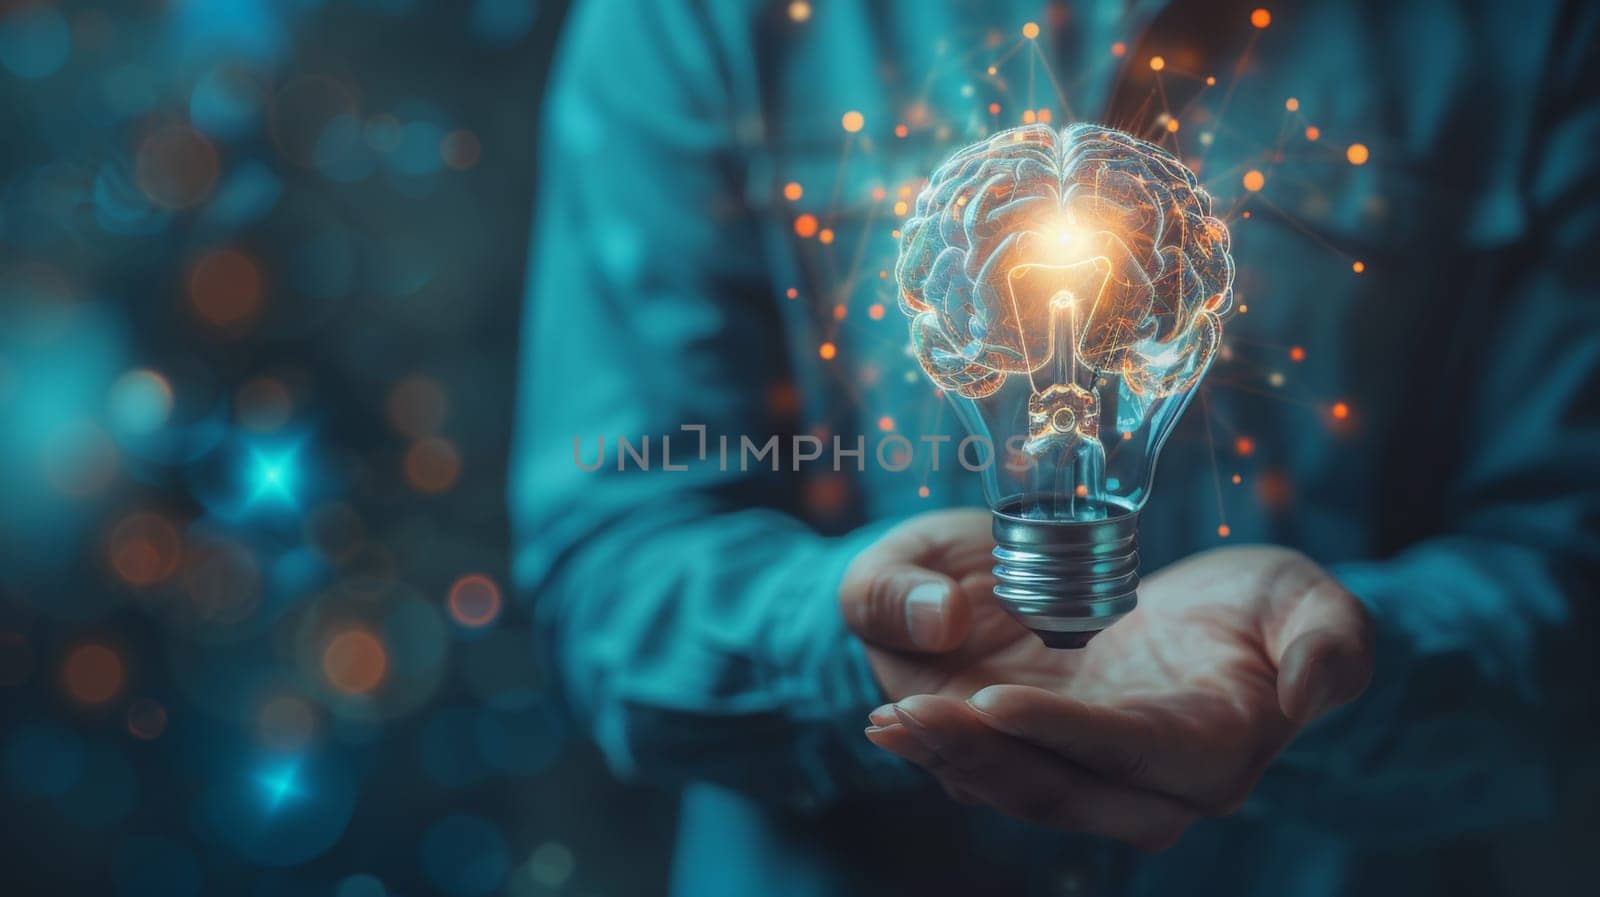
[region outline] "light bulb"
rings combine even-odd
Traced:
[[[1002,132],[957,152],[933,174],[902,229],[896,275],[916,357],[990,457],[975,459],[994,518],[996,595],[1004,607],[1052,647],[1077,648],[1134,609],[1138,585],[1137,526],[1160,450],[1217,352],[1223,318],[1231,309],[1233,270],[1227,226],[1211,214],[1211,199],[1188,168],[1161,147],[1109,128],[1080,123],[1059,130],[1034,124]]]

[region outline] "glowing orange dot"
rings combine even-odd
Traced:
[[[1253,169],[1246,172],[1242,180],[1243,186],[1247,191],[1254,192],[1261,190],[1263,188],[1265,180],[1263,173],[1258,170]]]
[[[918,490],[919,497],[925,498],[929,496],[930,492],[929,487],[925,486],[921,486]]]
[[[482,574],[470,574],[461,577],[454,582],[448,593],[448,607],[452,618],[462,625],[475,628],[488,625],[497,617],[501,609],[502,602],[500,589],[492,579]]]
[[[413,443],[404,456],[403,469],[406,482],[417,491],[427,494],[440,494],[449,490],[455,483],[460,474],[461,460],[458,451],[449,440],[439,437],[426,437]]]
[[[991,102],[988,107],[988,111],[990,115],[998,115],[1001,109],[999,102]]]
[[[831,342],[824,342],[819,347],[819,356],[824,360],[831,360],[835,358],[837,354],[837,347]]]
[[[909,208],[908,204],[902,200],[896,202],[893,207],[893,213],[898,216],[902,216],[906,214]]]
[[[1364,262],[1357,260],[1352,263],[1352,268],[1353,272],[1359,274],[1364,272],[1365,268]]]
[[[1248,304],[1241,304],[1238,308],[1239,313],[1242,314],[1248,313]],[[1244,217],[1248,218],[1250,213],[1246,212]]]
[[[1289,354],[1290,360],[1297,363],[1303,361],[1306,356],[1305,350],[1299,346],[1295,346],[1290,349]]]
[[[878,420],[878,426],[881,431],[888,432],[894,429],[895,423],[892,417],[885,415]]]
[[[1369,150],[1364,144],[1358,143],[1354,143],[1347,146],[1346,156],[1350,164],[1359,166],[1365,164],[1369,158]]]
[[[1242,481],[1241,475],[1237,473],[1231,476],[1231,482],[1235,485],[1239,485]]]
[[[1036,119],[1036,114],[1034,110],[1029,109],[1022,112],[1022,119],[1023,123],[1028,124],[1034,123]]]
[[[1349,406],[1344,402],[1337,402],[1332,405],[1330,410],[1333,417],[1339,420],[1343,420],[1348,418],[1350,411]]]
[[[882,320],[885,315],[885,307],[880,303],[875,303],[868,308],[868,316],[873,320]]]
[[[864,117],[861,112],[854,110],[850,110],[843,115],[841,121],[843,127],[846,132],[853,133],[861,131],[864,126]]]
[[[800,238],[809,238],[815,235],[820,227],[817,218],[809,213],[803,213],[794,220],[794,231]]]
[[[147,587],[160,582],[176,572],[180,558],[181,540],[176,528],[164,518],[156,514],[142,512],[130,515],[117,524],[110,537],[110,559],[113,569],[122,580],[135,587]]]
[[[1306,128],[1304,133],[1307,140],[1314,142],[1320,138],[1320,129],[1316,126],[1313,125]]]
[[[1121,57],[1125,55],[1127,50],[1127,45],[1123,42],[1120,41],[1112,43],[1111,47],[1111,54],[1116,57]]]
[[[1285,109],[1292,112],[1298,110],[1300,106],[1298,99],[1290,96],[1285,102]]]
[[[797,182],[789,182],[784,186],[783,191],[785,198],[791,201],[798,201],[803,195],[803,187]]]
[[[1154,71],[1160,71],[1164,69],[1166,64],[1163,56],[1156,55],[1151,57],[1149,61],[1149,67]]]
[[[1034,22],[1027,22],[1022,28],[1022,34],[1025,38],[1030,40],[1035,39],[1040,35],[1040,28],[1038,24]]]
[[[1167,131],[1175,133],[1180,129],[1180,123],[1178,119],[1174,118],[1169,118],[1167,121],[1165,126]]]
[[[798,23],[803,23],[811,18],[812,8],[810,3],[803,0],[795,0],[788,5],[787,11],[791,20]]]
[[[1124,431],[1122,434],[1122,438],[1125,442],[1131,440],[1132,436],[1133,435],[1131,431]]]
[[[440,152],[442,161],[451,168],[458,170],[467,170],[476,165],[481,157],[481,142],[474,132],[462,129],[451,132],[441,139]]]
[[[112,699],[120,692],[124,682],[124,670],[122,660],[113,649],[103,644],[90,642],[76,647],[67,656],[62,673],[63,684],[71,697],[85,704],[100,704]]]
[[[819,241],[824,244],[830,244],[833,242],[835,234],[831,229],[825,228],[819,231],[818,236]]]
[[[997,74],[997,67],[991,64],[986,70],[987,74],[991,76]]]
[[[1216,82],[1215,76],[1207,76],[1204,83],[1208,86],[1215,86]]]
[[[1038,110],[1037,117],[1039,122],[1048,123],[1052,121],[1053,116],[1051,110],[1047,108]]]
[[[901,236],[901,232],[898,228],[890,231],[891,238],[898,240]]]
[[[1075,489],[1075,495],[1080,498],[1088,496],[1088,488],[1086,484],[1078,484]]]
[[[380,684],[387,670],[387,653],[381,641],[372,633],[362,629],[350,629],[336,635],[328,643],[323,653],[322,666],[324,675],[331,686],[340,691],[355,694],[370,692]]]
[[[194,263],[189,276],[189,296],[192,307],[201,318],[214,325],[225,327],[242,323],[253,317],[259,309],[262,290],[261,277],[255,264],[241,252],[231,249],[219,249],[203,255]]]
[[[798,294],[798,289],[791,287],[787,289],[785,294],[787,298],[792,300],[797,298]]]
[[[879,186],[874,186],[871,191],[871,198],[875,201],[880,201],[885,198],[886,192],[880,184]]]
[[[1255,450],[1255,445],[1252,438],[1245,436],[1240,436],[1235,439],[1234,447],[1237,454],[1241,456],[1249,456],[1253,454]]]
[[[879,269],[878,276],[880,280],[886,280],[888,275],[887,270]]]
[[[1226,524],[1220,524],[1217,529],[1218,536],[1222,538],[1228,538],[1231,533],[1231,528]]]
[[[894,133],[897,138],[903,138],[907,137],[909,133],[909,127],[905,124],[902,123],[895,126]]]
[[[833,310],[833,317],[837,320],[843,320],[847,314],[847,307],[843,304],[836,304]]]
[[[1270,25],[1272,18],[1270,11],[1264,8],[1256,8],[1250,15],[1250,21],[1253,26],[1258,29],[1265,29]]]

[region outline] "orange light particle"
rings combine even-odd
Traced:
[[[831,229],[825,228],[819,231],[818,236],[819,242],[826,244],[830,244],[833,242],[835,234]]]
[[[1331,407],[1330,412],[1335,419],[1339,420],[1343,420],[1347,419],[1350,413],[1349,406],[1343,401],[1334,403]]]
[[[843,304],[836,304],[833,310],[833,317],[837,320],[843,320],[847,314],[847,307]]]
[[[894,133],[897,138],[903,138],[907,137],[909,133],[909,129],[907,125],[903,123],[895,125]]]
[[[1002,109],[998,102],[991,102],[988,107],[988,111],[990,115],[998,115]]]
[[[1207,76],[1205,80],[1206,86],[1215,86],[1216,82],[1215,76]]]
[[[788,299],[792,300],[797,298],[798,294],[798,289],[791,287],[787,289],[785,294]]]
[[[1352,272],[1359,274],[1364,272],[1366,267],[1363,261],[1357,260],[1352,263]]]
[[[1292,112],[1297,110],[1300,108],[1300,104],[1297,98],[1293,97],[1289,97],[1285,102],[1285,109]]]
[[[192,307],[201,318],[214,325],[224,327],[241,324],[256,315],[261,302],[262,282],[258,269],[248,256],[234,249],[219,249],[200,257],[194,264],[189,276],[189,296]]]
[[[414,489],[425,494],[436,495],[448,491],[458,479],[461,469],[461,461],[459,453],[451,441],[434,436],[417,440],[406,452],[403,465],[405,480]]]
[[[831,342],[823,342],[819,348],[819,356],[824,360],[833,360],[837,354],[837,347]]]
[[[797,216],[794,222],[794,231],[800,238],[809,238],[817,234],[819,227],[818,219],[808,212]]]
[[[885,189],[881,185],[872,187],[870,195],[874,201],[880,201],[884,199],[886,195]]]
[[[986,71],[988,75],[993,76],[997,74],[997,66],[991,65],[987,67]]]
[[[1254,192],[1261,190],[1263,188],[1265,180],[1263,173],[1258,170],[1253,169],[1245,173],[1242,179],[1242,184],[1247,191]]]
[[[1025,124],[1031,124],[1035,122],[1036,118],[1035,110],[1029,109],[1022,112],[1022,122]]]
[[[879,303],[875,303],[868,308],[868,317],[873,320],[882,320],[885,315],[885,308],[883,304]]]
[[[1231,528],[1226,524],[1220,524],[1217,529],[1218,536],[1222,538],[1228,538],[1231,534]]]
[[[1320,128],[1313,125],[1306,128],[1304,133],[1307,140],[1314,142],[1320,138]]]
[[[918,490],[919,497],[926,498],[929,496],[930,492],[929,487],[925,486],[921,486]]]
[[[336,635],[328,643],[323,654],[322,665],[325,678],[334,689],[350,694],[369,693],[381,683],[387,670],[387,653],[381,641],[373,634],[363,629],[350,629]]]
[[[1255,450],[1255,445],[1252,438],[1245,436],[1240,436],[1235,439],[1234,447],[1237,454],[1241,456],[1247,457],[1253,454]]]
[[[789,4],[787,11],[791,20],[798,23],[802,23],[808,21],[812,13],[812,8],[810,3],[805,0],[795,0]]]
[[[124,670],[122,660],[113,649],[103,644],[91,642],[76,647],[69,653],[63,666],[62,681],[69,695],[77,701],[87,704],[101,704],[115,697],[121,690],[124,683]]]
[[[864,126],[864,117],[861,112],[854,110],[850,110],[843,115],[841,121],[843,128],[846,132],[853,133],[861,131]]]
[[[1047,108],[1038,109],[1037,117],[1039,122],[1044,123],[1048,123],[1052,121],[1053,116],[1051,110]]]
[[[1078,484],[1075,489],[1075,495],[1080,498],[1087,497],[1088,493],[1088,488],[1086,484]]]
[[[1257,8],[1250,13],[1250,21],[1253,26],[1258,29],[1265,29],[1270,25],[1272,18],[1270,11],[1264,8]]]
[[[798,201],[803,195],[803,187],[797,182],[790,182],[784,186],[783,191],[785,198],[791,201]]]
[[[881,431],[889,432],[894,429],[895,423],[892,417],[885,415],[878,420],[878,426]]]
[[[1178,119],[1174,118],[1170,118],[1166,123],[1166,128],[1169,132],[1176,133],[1180,128],[1180,123]]]
[[[1149,63],[1149,67],[1154,71],[1162,71],[1166,65],[1164,57],[1157,55],[1150,58]]]
[[[1364,144],[1358,143],[1354,143],[1347,146],[1346,156],[1350,164],[1358,166],[1364,164],[1368,161],[1370,156],[1368,148]]]
[[[905,201],[901,200],[896,202],[893,207],[893,213],[898,216],[903,216],[907,213],[909,206]]]
[[[1231,482],[1235,485],[1239,485],[1242,481],[1242,475],[1235,473],[1231,478]]]
[[[461,625],[473,628],[485,627],[496,619],[502,607],[501,591],[493,580],[483,574],[468,574],[457,579],[448,592],[448,608],[453,619]]]
[[[1127,45],[1123,42],[1119,41],[1113,43],[1111,46],[1111,52],[1114,57],[1121,57],[1125,55],[1127,50]]]
[[[1040,28],[1038,24],[1030,21],[1022,26],[1022,35],[1027,39],[1032,40],[1037,38],[1040,33]]]
[[[1291,361],[1298,363],[1304,361],[1306,354],[1304,348],[1299,346],[1293,346],[1289,352],[1289,357]]]

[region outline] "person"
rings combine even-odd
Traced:
[[[673,890],[677,895],[1570,893],[1594,786],[1588,687],[1594,673],[1592,591],[1600,570],[1600,270],[1588,260],[1599,239],[1597,8],[1582,4],[1307,4],[1253,19],[1250,5],[1211,3],[708,2],[592,0],[574,9],[547,99],[512,492],[517,586],[529,596],[569,702],[617,774],[682,790]],[[977,479],[934,437],[961,433],[910,357],[892,280],[896,208],[950,151],[1044,108],[1052,121],[1098,120],[1156,137],[1196,168],[1232,225],[1240,314],[1226,324],[1224,358],[1169,443],[1142,523],[1139,609],[1080,651],[1051,651],[999,610],[989,590],[992,541]],[[905,472],[845,455],[841,472],[790,449],[887,431],[909,433],[919,455]],[[786,448],[749,464],[718,460],[719,439],[761,447],[770,433]]]

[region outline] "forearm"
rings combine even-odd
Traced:
[[[551,639],[565,689],[613,767],[622,775],[670,785],[703,779],[734,787],[768,800],[804,808],[823,804],[841,792],[876,784],[893,765],[859,737],[863,721],[880,697],[861,647],[845,628],[837,608],[837,589],[844,567],[873,534],[865,531],[838,539],[823,538],[790,516],[766,509],[703,514],[691,500],[670,511],[620,518],[598,529],[554,571],[540,597],[540,624]]]
[[[1571,718],[1547,698],[1563,691],[1545,672],[1562,656],[1578,651],[1585,634],[1570,601],[1577,565],[1543,549],[1474,537],[1433,539],[1390,561],[1336,566],[1333,573],[1369,606],[1379,634],[1376,679],[1362,699],[1309,728],[1270,769],[1251,805],[1356,837],[1433,837],[1544,818],[1552,812],[1562,764],[1562,720]]]

